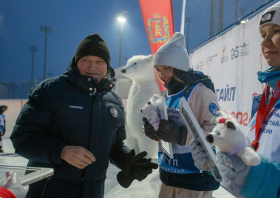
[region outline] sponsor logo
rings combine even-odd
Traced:
[[[247,42],[242,42],[244,43],[240,45],[240,56],[248,56],[249,54],[249,42],[247,38]]]
[[[234,58],[238,58],[239,54],[239,46],[234,47],[236,48],[232,48],[231,53],[231,60],[236,59]]]
[[[229,60],[227,56],[225,54],[226,48],[226,44],[225,46],[222,51],[223,51],[223,55],[221,59],[221,63],[223,63]]]
[[[83,107],[79,106],[77,106],[69,105],[69,108],[79,109],[83,109]]]
[[[110,107],[109,110],[110,113],[113,118],[117,118],[118,117],[118,113],[116,109],[114,107]]]
[[[260,25],[261,25],[267,22],[271,22],[275,13],[275,11],[270,11],[272,12],[265,13],[262,17],[260,21]]]
[[[217,89],[215,90],[216,92],[217,100],[220,101],[234,101],[235,97],[236,87],[229,87],[229,85],[226,85],[226,88]]]
[[[219,109],[215,103],[211,103],[209,106],[209,109],[212,114],[216,116],[219,116],[219,112],[218,114]]]
[[[202,70],[204,65],[204,61],[205,60],[201,61],[197,64],[195,68],[197,69],[195,70]]]
[[[218,57],[218,53],[215,54],[211,56],[206,59],[206,66],[210,66],[209,67],[213,66],[216,62],[216,58]]]
[[[166,16],[161,17],[161,15],[157,13],[156,13],[152,15],[151,20],[149,17],[147,23],[149,32],[149,36],[150,40],[153,44],[165,42],[167,42],[170,38],[169,23]]]

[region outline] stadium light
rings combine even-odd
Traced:
[[[126,19],[125,18],[120,16],[120,17],[117,18],[118,21],[122,23],[126,22]]]
[[[120,38],[120,43],[119,58],[119,67],[121,67],[122,51],[122,41],[123,29],[123,25],[126,21],[126,17],[125,19],[124,14],[128,14],[127,13],[126,11],[122,11],[122,13],[118,16],[117,20],[121,23]]]

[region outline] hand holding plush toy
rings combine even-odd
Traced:
[[[156,103],[152,103],[154,102],[150,99],[147,103],[141,110],[141,111],[145,116],[146,117],[149,124],[152,125],[154,134],[151,136],[147,135],[152,139],[153,139],[157,141],[161,140],[155,136],[155,131],[157,131],[159,127],[160,118],[158,112],[158,108]],[[143,119],[144,121],[146,120],[144,119]]]
[[[145,116],[148,120],[149,123],[153,126],[156,131],[158,130],[160,118],[157,112],[157,108],[156,104],[152,103],[152,101],[148,101],[148,102],[141,110],[141,111]]]

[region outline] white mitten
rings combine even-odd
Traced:
[[[9,190],[18,198],[25,198],[29,188],[29,186],[22,186],[21,182],[19,178],[19,177],[16,172],[10,172],[9,178],[8,176],[6,180],[1,185],[1,187],[7,188]]]

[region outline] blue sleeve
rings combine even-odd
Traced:
[[[275,198],[279,198],[280,180],[280,164],[277,163],[268,158],[267,158],[262,155],[260,155],[261,159],[261,164],[257,166],[252,166],[247,178],[247,179],[241,191],[240,192],[241,195],[247,198],[261,198],[266,197]]]
[[[4,130],[4,126],[5,128],[4,123],[4,115],[0,115],[0,132],[3,132]]]

